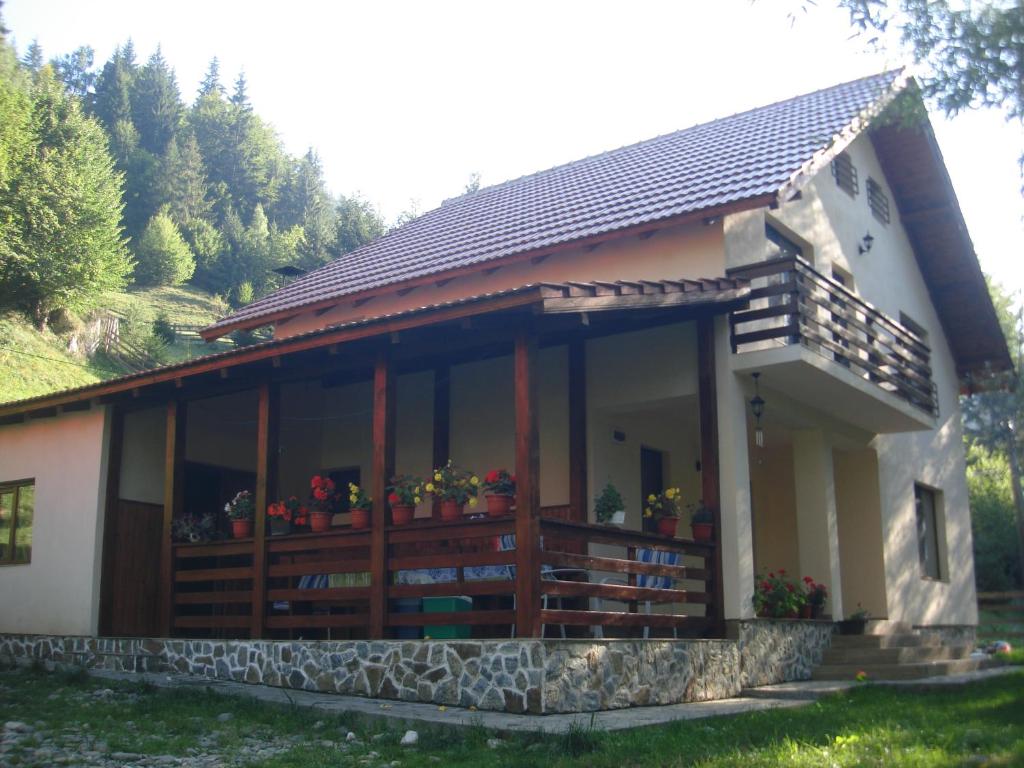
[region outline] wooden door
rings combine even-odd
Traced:
[[[115,636],[158,636],[160,631],[159,612],[159,567],[160,563],[163,507],[159,505],[123,500],[118,500],[113,520],[107,521],[115,526],[111,539],[115,548],[110,578],[111,622],[110,635]]]

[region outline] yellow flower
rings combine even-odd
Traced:
[[[649,503],[653,503],[656,501],[656,497],[654,494],[650,494],[647,499]]]
[[[428,493],[432,493],[434,490],[434,485],[431,483],[427,483],[425,487],[425,488]]]
[[[677,491],[673,488],[670,488],[665,491],[665,497],[668,499],[673,499],[675,496]]]
[[[420,504],[421,502],[421,497],[419,496],[415,496],[414,498],[415,504]]]
[[[358,491],[358,487],[356,484],[349,482],[349,487],[350,491],[354,493]]]
[[[477,505],[478,501],[476,497],[471,497],[468,502],[470,507],[474,507]]]
[[[476,477],[475,475],[470,478],[470,482],[473,486],[477,486],[479,484],[479,480],[477,476]]]
[[[358,501],[358,497],[354,494],[353,494],[349,496],[350,503],[354,504]]]
[[[434,477],[435,482],[439,482],[442,480],[442,476],[440,472],[435,472]]]
[[[644,516],[647,517],[652,517],[653,513],[650,507],[647,508],[645,508],[644,512]]]

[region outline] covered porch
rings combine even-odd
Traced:
[[[686,513],[676,539],[647,531],[640,514],[647,493],[679,485],[686,502],[704,501],[720,531],[717,356],[728,355],[728,328],[721,316],[747,301],[742,280],[542,284],[269,343],[109,398],[112,410],[100,604],[100,636],[292,640],[629,637],[700,638],[725,637],[721,535],[706,543],[689,540]],[[394,525],[387,502],[389,478],[405,472],[424,476],[451,458],[482,476],[490,469],[506,467],[517,476],[516,506],[506,517],[488,517],[469,508],[460,520],[442,521],[435,505],[424,499],[410,524]],[[270,535],[266,507],[277,499],[305,495],[314,473],[361,485],[374,498],[369,528],[356,528],[343,510],[328,531]],[[225,520],[202,542],[175,540],[176,520],[219,510],[239,490],[251,490],[256,504],[252,537],[228,538]],[[594,498],[608,481],[622,490],[628,515],[623,528],[595,524],[589,514]]]

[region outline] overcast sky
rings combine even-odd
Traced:
[[[852,37],[846,15],[822,0],[817,9],[790,19],[800,0],[677,0],[673,2],[456,2],[278,2],[106,0],[6,0],[2,12],[21,53],[36,38],[49,58],[88,43],[100,64],[130,36],[142,61],[160,44],[187,101],[191,101],[210,57],[218,56],[226,86],[244,69],[255,109],[276,128],[290,152],[299,154],[312,145],[322,157],[329,187],[336,193],[361,193],[390,220],[415,202],[422,212],[461,192],[473,172],[487,185],[722,116],[876,72],[902,63],[898,58],[863,52],[863,41]],[[992,111],[932,120],[983,268],[1013,290],[1024,288],[1024,205],[1017,159],[1024,147],[1024,130]]]

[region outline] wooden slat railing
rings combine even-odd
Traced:
[[[749,308],[730,314],[733,352],[755,351],[776,345],[800,344],[834,361],[903,400],[932,415],[938,414],[938,401],[930,363],[930,350],[924,340],[837,281],[824,275],[800,258],[788,257],[730,269],[729,276],[749,279],[752,285]]]
[[[173,632],[179,635],[225,638],[245,636],[251,621],[253,578],[253,539],[201,544],[176,544],[172,549],[174,570],[173,609]]]

